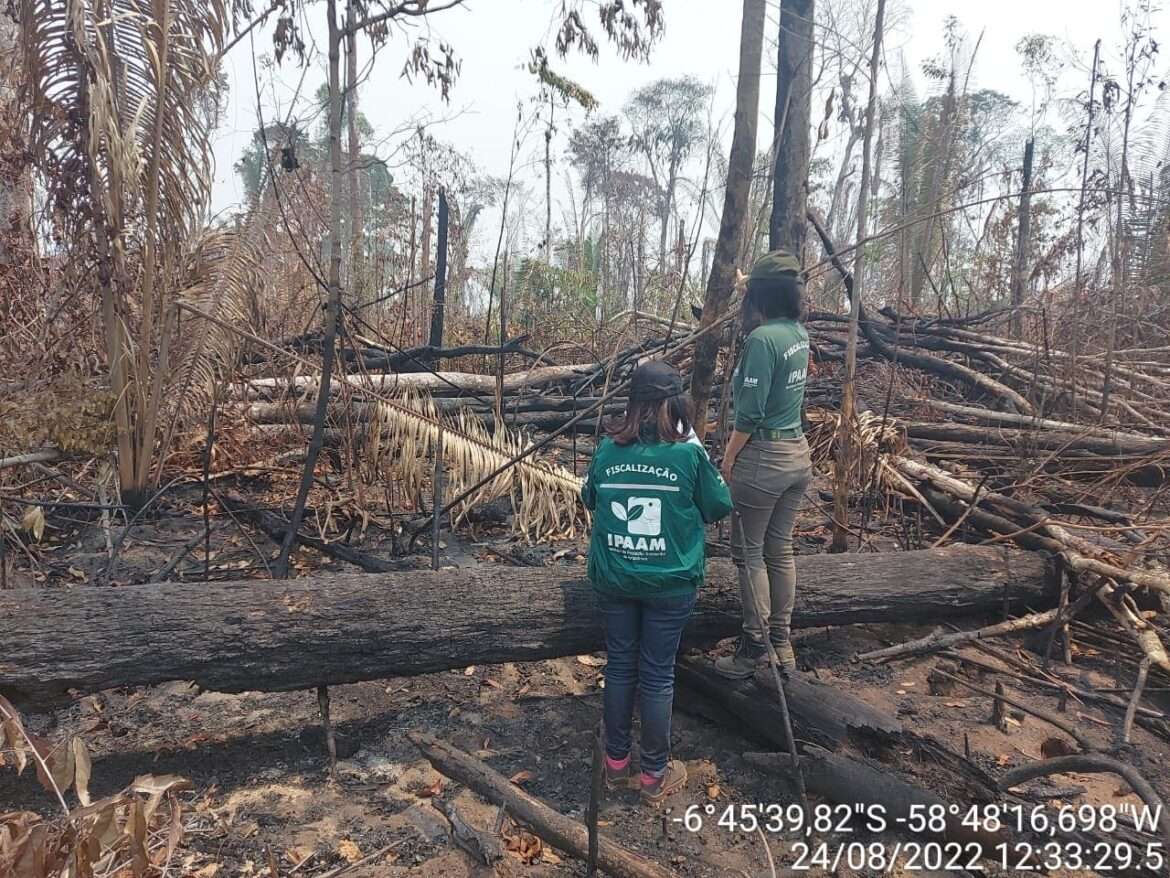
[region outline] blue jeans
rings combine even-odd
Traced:
[[[641,771],[658,775],[666,769],[670,751],[671,714],[674,690],[674,666],[682,632],[696,602],[697,593],[679,597],[628,599],[598,594],[598,603],[604,617],[608,657],[603,698],[606,753],[611,759],[622,760],[630,753],[632,716],[637,693],[641,718]]]

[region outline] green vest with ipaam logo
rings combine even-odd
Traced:
[[[588,561],[588,576],[597,591],[623,597],[683,596],[703,583],[705,562],[705,523],[718,521],[733,509],[729,489],[698,442],[637,442],[623,447],[606,437],[595,451],[582,492],[583,503],[594,513]]]

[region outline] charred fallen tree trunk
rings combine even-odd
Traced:
[[[278,691],[432,672],[475,664],[533,660],[599,650],[604,643],[591,588],[579,567],[502,569],[481,566],[471,569],[381,574],[322,575],[288,582],[253,581],[0,592],[0,691],[14,700],[44,702],[77,692],[186,679],[223,691]],[[806,627],[854,623],[932,621],[980,613],[1054,605],[1057,590],[1044,556],[1021,551],[960,545],[918,552],[803,556],[796,559],[801,587],[793,624]],[[735,570],[728,562],[714,561],[686,635],[689,644],[706,644],[738,632],[740,617]]]
[[[507,407],[504,413],[504,424],[511,428],[524,428],[551,432],[562,427],[577,416],[577,412],[589,406],[583,405],[578,408],[565,411],[535,408],[527,411],[515,411]],[[315,413],[311,403],[292,406],[277,403],[256,403],[247,408],[249,420],[257,424],[312,424]],[[359,424],[369,424],[369,407],[363,403],[353,403],[348,410],[340,406],[331,408],[329,416],[332,423],[345,423],[347,416]],[[464,411],[476,416],[487,430],[492,431],[495,426],[495,415],[481,406],[464,404],[456,406],[436,406],[445,414],[453,414]],[[593,433],[597,428],[597,417],[588,417],[574,423],[574,432]],[[619,415],[626,409],[623,404],[606,404],[600,408],[603,419]],[[461,402],[461,400],[437,400],[437,402]]]
[[[890,743],[904,731],[896,718],[838,689],[801,674],[795,674],[785,684],[785,692],[796,738],[833,751],[849,746],[865,747]],[[689,693],[708,699],[725,708],[748,726],[757,737],[780,749],[787,746],[771,673],[760,671],[753,680],[731,681],[716,672],[708,660],[687,657],[680,660],[676,668],[676,682],[683,691],[684,704]]]
[[[350,372],[362,371],[419,372],[430,371],[438,360],[477,355],[515,354],[548,366],[558,365],[548,357],[523,346],[530,336],[524,335],[507,341],[502,345],[467,345],[445,348],[431,344],[405,349],[390,349],[369,338],[356,336],[359,346],[339,350],[339,357]],[[321,351],[322,338],[320,332],[313,332],[282,342],[281,347],[297,353],[317,353]],[[247,358],[249,364],[268,362],[271,358],[270,353],[266,351]]]
[[[909,747],[927,750],[933,761],[949,768],[965,802],[992,801],[996,785],[978,767],[929,739],[919,737],[892,716],[838,689],[798,673],[785,682],[788,707],[802,754],[801,765],[808,790],[835,803],[881,805],[890,820],[904,819],[914,811],[942,804],[940,798],[862,760],[861,753],[889,753]],[[740,733],[783,750],[782,720],[775,690],[766,673],[758,673],[754,679],[730,681],[718,674],[708,660],[685,658],[677,667],[678,703],[681,708],[703,714],[715,707],[732,717]],[[789,757],[771,753],[748,755],[749,763],[791,780]],[[964,832],[958,816],[946,826],[948,838],[991,843],[999,839]]]
[[[1031,448],[1061,451],[1084,451],[1103,456],[1170,454],[1170,440],[1154,438],[1139,439],[1085,435],[1076,432],[1038,431],[1007,427],[985,427],[952,423],[907,423],[906,431],[909,438],[965,443],[976,445],[995,445],[1013,448]]]
[[[440,371],[409,373],[375,373],[358,376],[347,376],[330,388],[331,393],[340,394],[347,383],[354,387],[365,388],[387,395],[405,391],[426,392],[436,394],[473,394],[494,395],[496,387],[496,376],[488,374]],[[590,364],[539,367],[504,375],[504,393],[516,393],[528,388],[537,388],[588,377],[594,373],[596,367]],[[288,378],[257,378],[233,387],[233,395],[239,398],[254,398],[291,393],[315,393],[318,382],[317,375],[302,375]]]

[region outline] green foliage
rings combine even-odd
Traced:
[[[566,103],[570,101],[575,102],[588,112],[596,108],[598,103],[595,97],[586,89],[576,82],[557,73],[549,66],[547,56],[543,49],[539,47],[533,51],[533,56],[528,68],[543,84],[562,97]]]
[[[570,268],[552,265],[537,259],[523,258],[513,270],[509,282],[509,296],[515,321],[531,332],[546,330],[558,325],[563,325],[565,320],[573,321],[592,318],[597,303],[600,262],[600,250],[591,239],[586,239],[581,250],[572,261],[579,264]]]

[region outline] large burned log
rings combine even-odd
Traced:
[[[387,373],[345,377],[330,388],[330,394],[339,394],[346,383],[358,388],[366,388],[384,395],[393,395],[402,391],[425,392],[439,394],[464,393],[492,395],[496,389],[496,376],[492,374],[453,372],[416,372],[412,373]],[[563,381],[583,379],[594,373],[597,367],[592,364],[539,367],[504,375],[504,393],[515,393],[527,388],[537,388]],[[292,378],[257,378],[233,387],[233,396],[251,398],[294,391],[315,393],[319,380],[318,375],[300,375]]]
[[[592,592],[579,567],[507,568],[480,566],[467,569],[378,574],[321,574],[299,580],[161,584],[115,588],[88,587],[0,592],[0,693],[20,702],[49,702],[74,690],[84,692],[187,678],[218,691],[279,691],[438,671],[475,664],[534,660],[599,650],[604,646]],[[982,612],[1052,606],[1056,591],[1044,556],[1012,549],[960,545],[908,553],[798,556],[799,595],[793,624],[804,627],[890,621],[929,622]],[[694,646],[736,634],[741,620],[734,567],[714,560],[685,639]]]

